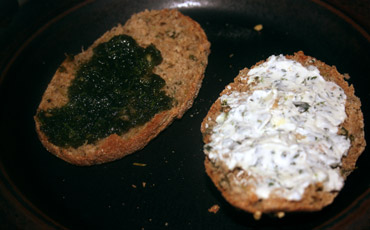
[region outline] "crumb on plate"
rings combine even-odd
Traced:
[[[263,25],[262,24],[258,24],[254,26],[254,30],[259,32],[260,31],[263,29]]]
[[[207,210],[210,212],[215,213],[215,214],[219,211],[220,207],[220,206],[216,204],[214,205]]]

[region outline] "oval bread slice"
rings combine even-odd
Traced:
[[[113,134],[92,144],[85,144],[77,148],[63,148],[50,143],[48,138],[40,129],[40,123],[35,115],[36,130],[42,143],[46,149],[58,157],[70,163],[77,165],[93,165],[113,161],[141,149],[164,129],[176,118],[181,118],[185,112],[192,106],[193,102],[199,91],[207,64],[210,51],[210,44],[202,28],[197,22],[175,10],[164,9],[160,10],[144,11],[133,15],[123,26],[119,25],[104,34],[98,39],[85,51],[71,58],[67,58],[56,72],[43,95],[38,111],[62,106],[68,102],[67,90],[80,64],[90,59],[93,53],[93,48],[101,43],[106,42],[116,35],[125,34],[133,37],[141,47],[146,47],[152,44],[160,51],[163,59],[162,63],[154,68],[154,72],[166,81],[165,91],[167,95],[175,99],[175,105],[169,110],[158,113],[149,121],[141,126],[132,128],[128,132],[121,135]]]
[[[231,171],[222,160],[216,159],[211,160],[206,154],[205,164],[206,172],[226,200],[232,205],[238,208],[255,214],[255,218],[259,218],[261,213],[279,213],[278,216],[282,216],[283,212],[302,211],[317,211],[330,204],[337,195],[339,191],[324,192],[321,183],[311,184],[304,190],[301,200],[289,200],[272,194],[266,199],[259,198],[255,192],[253,185],[243,185],[238,182],[243,175],[247,176],[249,174],[239,167]],[[353,85],[349,86],[345,80],[345,76],[340,74],[337,70],[335,66],[330,66],[312,57],[304,55],[303,51],[300,51],[291,56],[285,58],[294,60],[306,67],[312,65],[318,68],[325,80],[334,82],[343,89],[347,97],[345,104],[345,112],[348,116],[341,125],[347,133],[340,133],[347,136],[350,140],[350,147],[347,155],[342,158],[341,172],[344,179],[354,170],[357,159],[363,151],[365,147],[363,115],[361,111],[361,104],[360,99],[355,96]],[[211,142],[213,129],[217,123],[216,119],[223,110],[220,97],[211,107],[201,126],[201,131],[203,135],[203,140],[206,144]],[[233,83],[229,84],[220,95],[229,95],[232,91],[247,92],[251,89],[246,80],[248,77],[249,69],[246,68],[240,71],[239,75],[235,78]],[[265,61],[260,61],[255,66],[261,65]]]

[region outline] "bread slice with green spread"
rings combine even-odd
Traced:
[[[199,91],[207,64],[210,51],[210,44],[202,28],[197,22],[175,10],[164,9],[158,10],[144,11],[133,15],[125,24],[116,26],[96,40],[88,49],[74,56],[67,57],[65,61],[59,67],[45,91],[34,118],[37,132],[42,143],[46,149],[60,158],[75,165],[93,165],[115,160],[141,149],[171,123],[174,119],[179,118],[192,106],[193,102]]]
[[[359,98],[354,95],[354,88],[345,81],[345,76],[339,73],[336,68],[305,54],[301,51],[293,55],[283,56],[272,56],[265,61],[259,62],[250,69],[244,68],[231,84],[227,86],[218,99],[212,106],[203,121],[201,128],[205,144],[204,151],[206,155],[205,164],[206,172],[227,201],[235,207],[253,213],[257,220],[263,213],[276,213],[281,218],[285,212],[302,211],[317,211],[330,204],[342,188],[346,178],[355,167],[356,162],[365,147],[363,115]]]

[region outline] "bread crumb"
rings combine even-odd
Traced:
[[[143,163],[139,163],[135,162],[132,164],[135,166],[139,166],[144,167],[148,164]]]
[[[283,218],[285,215],[285,213],[283,212],[280,212],[276,213],[276,216],[279,218]]]
[[[256,211],[253,215],[254,219],[256,220],[260,220],[262,215],[262,212],[260,211]]]
[[[254,26],[254,30],[259,32],[260,31],[263,29],[263,25],[262,24],[258,24]]]
[[[208,212],[214,213],[215,214],[219,211],[220,207],[220,206],[216,204],[214,205],[208,209]]]
[[[133,184],[131,185],[133,188],[137,188],[137,186]]]
[[[142,187],[145,188],[146,186],[146,182],[142,182]]]

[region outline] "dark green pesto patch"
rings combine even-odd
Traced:
[[[153,68],[162,62],[161,52],[151,45],[146,48],[139,47],[135,40],[126,35],[118,35],[107,42],[99,45],[93,50],[94,56],[87,62],[82,64],[77,72],[76,76],[68,90],[69,102],[65,106],[38,112],[37,117],[41,124],[41,129],[48,137],[50,142],[60,147],[77,147],[87,143],[91,143],[115,133],[120,135],[126,132],[131,128],[146,123],[157,113],[171,108],[173,99],[167,96],[163,90],[165,82],[161,77],[153,73]]]

